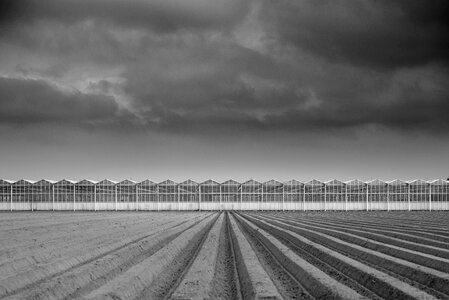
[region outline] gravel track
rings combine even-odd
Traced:
[[[235,299],[449,299],[449,212],[256,212],[97,212],[1,213],[0,222],[0,299]]]

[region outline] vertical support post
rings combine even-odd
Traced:
[[[198,187],[198,205],[199,203],[198,208],[200,212],[201,210],[201,183]]]
[[[327,186],[328,185],[324,184],[324,211],[327,211],[326,202],[327,204]]]
[[[160,211],[160,200],[159,189],[159,185],[156,186],[157,202],[157,210]]]
[[[115,211],[117,211],[117,185],[114,185],[115,189]]]
[[[285,188],[283,183],[282,186],[282,211],[285,211]]]
[[[264,185],[262,184],[260,195],[260,199],[258,196],[259,207],[259,211],[262,206],[262,210],[264,210],[264,200],[263,202],[264,194]],[[267,202],[265,200],[265,206],[267,206]]]
[[[303,190],[303,211],[305,211],[305,185],[302,186]]]
[[[387,184],[387,211],[390,211],[390,200],[389,189],[390,185]]]
[[[312,185],[311,194],[312,203],[313,205],[315,201],[314,194],[314,185]],[[315,207],[312,208],[315,209]]]
[[[139,191],[138,187],[139,187],[137,183],[135,186],[135,191],[136,207],[136,211],[138,211],[139,196],[139,192],[137,191]]]
[[[221,187],[222,187],[220,183],[219,194],[219,209],[221,212],[222,202],[222,191]]]
[[[410,183],[408,183],[408,211],[411,211],[411,206],[410,191]]]
[[[10,210],[13,211],[13,187],[11,183],[10,186]]]
[[[55,197],[54,188],[54,184],[52,184],[52,209],[54,212],[54,207]]]
[[[76,191],[75,193],[76,188],[76,184],[73,184],[73,211],[75,211],[75,200],[76,196],[75,198],[76,194],[75,195]]]
[[[243,187],[244,186],[240,185],[240,210],[242,210],[242,208],[243,196],[242,198],[243,194],[242,191]]]
[[[369,185],[366,185],[366,211],[369,211],[369,200],[368,202],[369,196]]]
[[[432,209],[432,189],[430,185],[429,194],[429,211],[433,210]]]
[[[180,211],[180,192],[179,185],[176,185],[177,191],[177,197],[178,207],[178,211]]]
[[[348,197],[347,188],[347,184],[345,184],[345,211],[349,210],[348,209]]]
[[[96,189],[96,183],[94,186],[94,211],[96,211],[97,210],[96,201],[97,190]]]

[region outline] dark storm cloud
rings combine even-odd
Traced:
[[[202,0],[185,1],[179,0],[158,0],[154,1],[136,0],[125,1],[117,0],[96,0],[88,1],[66,0],[49,0],[45,1],[35,0],[2,0],[0,17],[2,23],[27,22],[35,20],[50,19],[65,23],[69,23],[86,20],[103,21],[121,27],[138,27],[161,32],[173,31],[182,28],[216,28],[225,27],[242,18],[248,10],[248,1],[232,0],[214,0],[210,1]]]
[[[449,12],[449,3],[444,0],[428,1],[422,0],[400,1],[359,1],[306,0],[302,1],[264,1],[265,8],[262,12],[267,26],[275,38],[300,49],[311,52],[326,58],[333,62],[345,62],[358,65],[380,68],[390,68],[419,65],[431,62],[443,62],[447,64],[449,57],[449,22],[447,16]]]
[[[448,132],[449,92],[447,23],[445,17],[448,8],[444,0],[435,0],[431,5],[423,1],[282,1],[196,0],[144,1],[94,0],[90,1],[60,0],[8,0],[1,3],[0,61],[13,66],[3,69],[0,87],[0,113],[2,123],[26,123],[45,122],[102,124],[112,131],[119,126],[142,127],[150,131],[200,133],[220,132],[229,135],[239,132],[260,133],[269,130],[295,133],[312,129],[319,131],[357,129],[372,125],[393,129],[420,130]],[[75,92],[64,92],[49,83],[53,80]],[[29,79],[37,74],[48,81]],[[130,111],[120,108],[117,103],[124,104]],[[253,8],[259,5],[260,9],[255,14]]]
[[[177,82],[170,89],[165,85],[147,86],[147,89],[132,89],[141,92],[133,95],[142,101],[142,106],[149,109],[143,113],[150,126],[172,132],[210,133],[218,130],[222,132],[237,131],[269,131],[300,132],[312,129],[322,131],[362,128],[368,126],[374,126],[405,131],[422,131],[447,134],[449,127],[449,103],[448,99],[449,91],[449,74],[447,69],[434,67],[397,71],[392,76],[378,75],[380,79],[369,77],[365,79],[341,76],[334,79],[336,84],[315,85],[315,92],[286,80],[278,81],[256,76],[250,80],[238,76],[229,70],[239,69],[230,63],[218,66],[219,72],[202,76],[201,86],[208,88],[197,91],[198,80],[192,77]],[[245,72],[250,73],[255,66],[245,65]],[[145,80],[144,76],[139,76],[141,80]]]
[[[64,92],[42,80],[38,80],[0,77],[0,123],[27,125],[38,123],[71,123],[84,124],[109,122],[119,116],[119,107],[113,98],[100,95],[85,94],[80,92]]]

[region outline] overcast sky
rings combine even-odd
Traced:
[[[151,0],[1,0],[0,5],[0,178],[59,179],[150,179],[160,181],[169,178],[179,181],[189,178],[200,181],[210,178],[220,181],[228,179],[284,180],[375,179],[449,178],[449,24],[445,19],[449,13],[447,0],[360,0]]]

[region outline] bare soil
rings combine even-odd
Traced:
[[[449,212],[260,212],[28,212],[0,213],[0,299],[244,299],[449,299]]]

